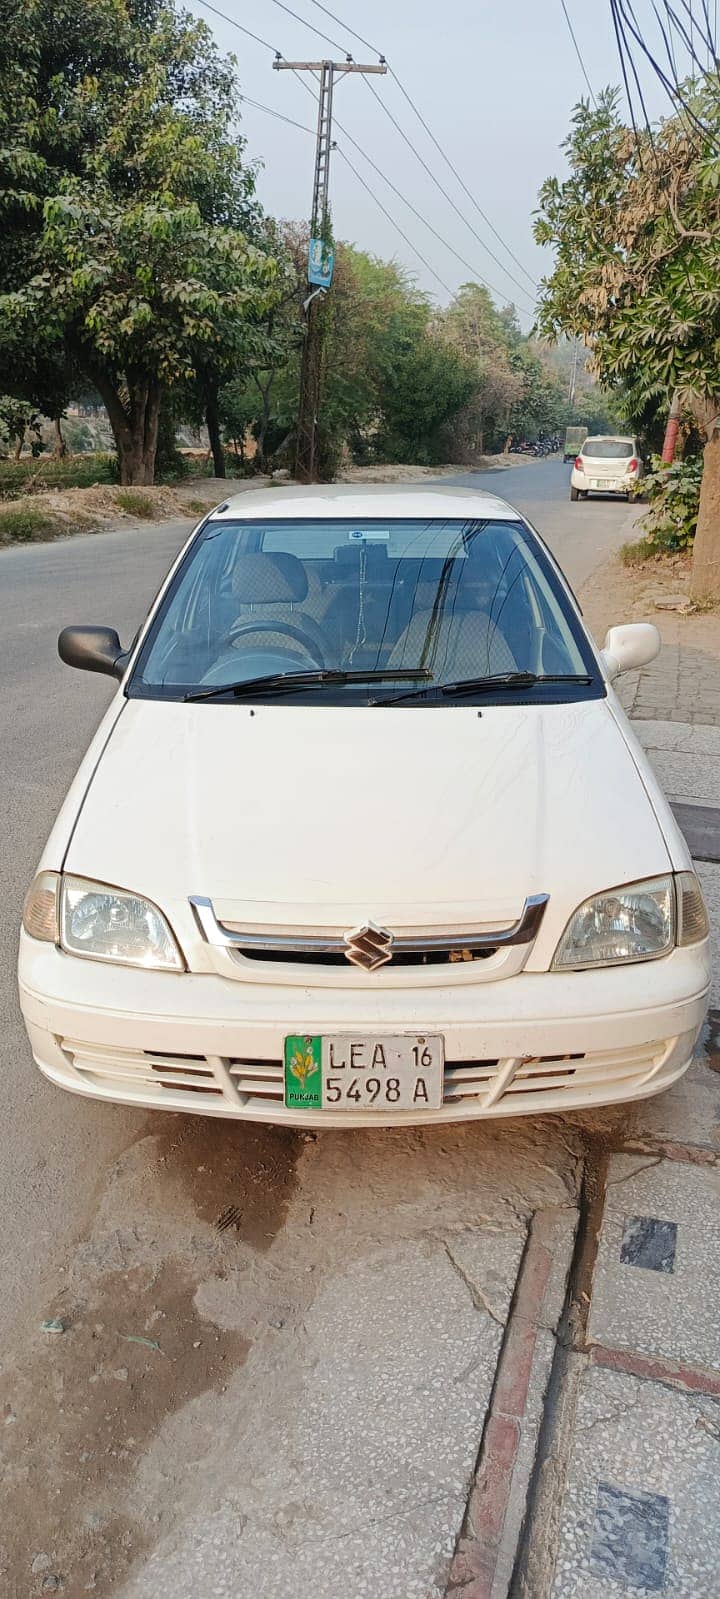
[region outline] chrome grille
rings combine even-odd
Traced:
[[[353,930],[328,929],[324,932],[251,927],[219,922],[210,899],[200,896],[190,896],[190,903],[198,926],[207,945],[229,952],[237,959],[251,959],[274,962],[329,965],[350,962],[370,970],[392,964],[416,965],[487,958],[513,946],[530,946],[537,936],[548,902],[548,895],[540,894],[526,898],[521,914],[513,924],[500,927],[468,927],[461,931],[406,930],[398,931],[377,927],[371,921]]]

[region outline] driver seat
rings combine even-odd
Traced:
[[[286,627],[299,629],[318,650],[320,664],[325,658],[325,640],[322,629],[313,617],[300,608],[308,593],[308,578],[303,564],[295,555],[286,552],[270,553],[256,551],[238,555],[233,566],[231,584],[236,613],[232,628],[242,626],[247,629],[240,638],[231,641],[233,647],[242,650],[253,646],[253,637],[264,647],[280,646],[282,650],[297,654],[299,661],[307,662],[307,656],[299,640],[286,631]],[[254,635],[251,624],[255,621],[263,626]],[[269,629],[267,623],[277,623],[277,628]]]

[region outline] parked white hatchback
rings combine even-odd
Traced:
[[[110,628],[68,627],[59,638],[66,663],[115,675],[120,685],[68,794],[27,895],[20,947],[20,997],[35,1060],[52,1081],[80,1094],[140,1105],[310,1126],[425,1123],[590,1106],[655,1094],[684,1073],[705,1014],[709,980],[708,920],[685,842],[609,685],[618,672],[651,661],[660,646],[655,628],[644,624],[612,628],[599,655],[558,566],[528,524],[504,502],[473,491],[284,490],[252,492],[223,504],[196,528],[128,651]]]
[[[570,500],[586,499],[592,493],[623,496],[627,499],[643,476],[643,465],[635,437],[623,437],[599,436],[586,438],[579,453],[575,458],[571,476]]]

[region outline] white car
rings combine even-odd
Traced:
[[[586,438],[579,453],[575,458],[571,476],[570,500],[585,499],[592,493],[623,496],[627,499],[643,475],[643,465],[635,437],[623,437],[599,436]]]
[[[649,662],[660,647],[656,630],[646,623],[613,628],[598,654],[554,559],[520,514],[496,498],[463,490],[284,489],[249,493],[221,505],[193,532],[129,650],[109,628],[69,627],[59,637],[60,656],[69,664],[116,675],[119,687],[65,800],[25,901],[19,965],[21,1003],[35,1060],[51,1081],[79,1094],[143,1106],[312,1127],[441,1122],[590,1106],[655,1094],[686,1071],[705,1014],[709,983],[708,920],[686,844],[609,685],[620,671]]]

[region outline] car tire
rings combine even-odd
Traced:
[[[580,491],[572,485],[570,491],[570,497],[571,501],[575,502],[579,500],[580,496]]]

